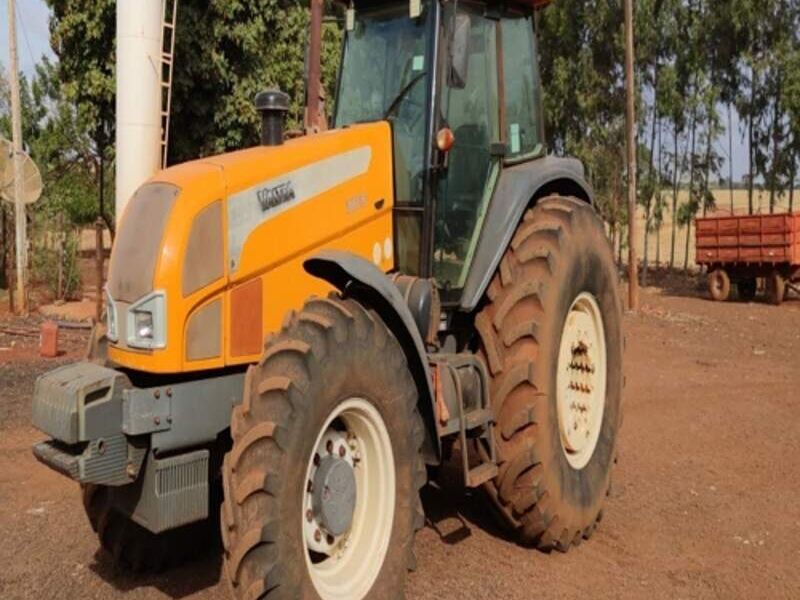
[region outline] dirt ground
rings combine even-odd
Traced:
[[[418,569],[408,577],[407,592],[410,599],[563,598],[800,598],[800,395],[800,300],[794,299],[780,307],[734,302],[716,304],[699,297],[694,286],[672,285],[644,290],[642,312],[625,317],[627,342],[625,419],[620,442],[620,458],[603,522],[591,540],[565,554],[546,554],[516,545],[495,527],[482,497],[450,484],[425,489],[424,501],[428,522],[416,539]],[[55,365],[35,357],[35,338],[15,337],[15,348],[0,353],[0,599],[47,598],[206,599],[227,597],[226,583],[221,580],[219,550],[213,550],[202,560],[157,576],[134,577],[115,573],[97,544],[81,508],[77,486],[35,462],[29,446],[43,437],[29,426],[29,398],[35,375]],[[61,363],[80,353],[80,340],[72,340]],[[13,337],[0,335],[0,348],[8,347]]]

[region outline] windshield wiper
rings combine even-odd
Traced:
[[[383,120],[385,120],[396,110],[400,103],[416,83],[422,79],[426,72],[422,71],[408,82],[398,93],[384,113]]]

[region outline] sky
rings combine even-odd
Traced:
[[[20,70],[29,77],[35,73],[35,65],[43,55],[53,58],[53,54],[50,48],[48,23],[49,17],[49,10],[43,0],[17,0],[16,6],[17,18],[17,33],[18,53]],[[0,55],[0,60],[5,70],[10,61],[8,43],[8,9],[6,0],[0,0]]]
[[[21,71],[30,77],[35,73],[35,64],[45,55],[54,58],[49,45],[49,32],[48,28],[49,10],[43,0],[17,0],[17,22],[18,53]],[[748,162],[747,143],[741,131],[738,116],[734,111],[733,120],[733,151],[734,179],[738,181],[747,171]],[[0,0],[0,61],[6,69],[9,62],[7,0]],[[728,136],[724,135],[717,142],[717,151],[723,157],[722,176],[728,178]],[[721,112],[723,123],[727,126],[727,112]],[[663,140],[664,145],[669,140]]]

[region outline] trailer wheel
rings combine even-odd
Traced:
[[[336,296],[309,300],[300,312],[289,317],[280,333],[268,339],[262,361],[248,370],[243,403],[232,414],[233,447],[223,465],[224,496],[222,526],[226,573],[236,599],[308,598],[330,600],[372,598],[403,598],[405,573],[413,564],[414,533],[425,524],[419,493],[427,478],[421,451],[425,431],[417,407],[417,391],[400,345],[377,314],[355,302]]]
[[[750,302],[755,298],[757,290],[757,282],[756,278],[747,278],[736,283],[739,299],[743,301]]]
[[[622,358],[621,307],[613,256],[600,219],[589,205],[577,199],[557,197],[543,199],[524,216],[489,288],[487,302],[475,320],[491,375],[491,398],[497,420],[498,476],[484,486],[506,523],[516,530],[521,540],[546,551],[552,548],[565,551],[593,533],[608,492],[616,453],[617,432],[621,422]]]
[[[717,268],[710,273],[708,277],[708,285],[711,298],[716,301],[725,301],[730,297],[731,284],[730,279],[725,269]]]
[[[767,298],[769,303],[775,305],[780,305],[785,298],[786,288],[786,281],[778,271],[774,270],[768,275],[766,283]]]

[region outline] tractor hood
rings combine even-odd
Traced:
[[[391,135],[388,123],[373,123],[299,138],[278,146],[262,146],[182,164],[160,172],[134,194],[121,219],[110,262],[107,292],[111,359],[131,368],[161,372],[178,372],[184,368],[188,316],[202,303],[287,262],[332,243],[361,220],[375,217],[368,209],[376,203],[384,210],[392,206]],[[217,317],[209,320],[209,327],[226,320],[221,308]],[[138,340],[139,333],[151,336]]]

